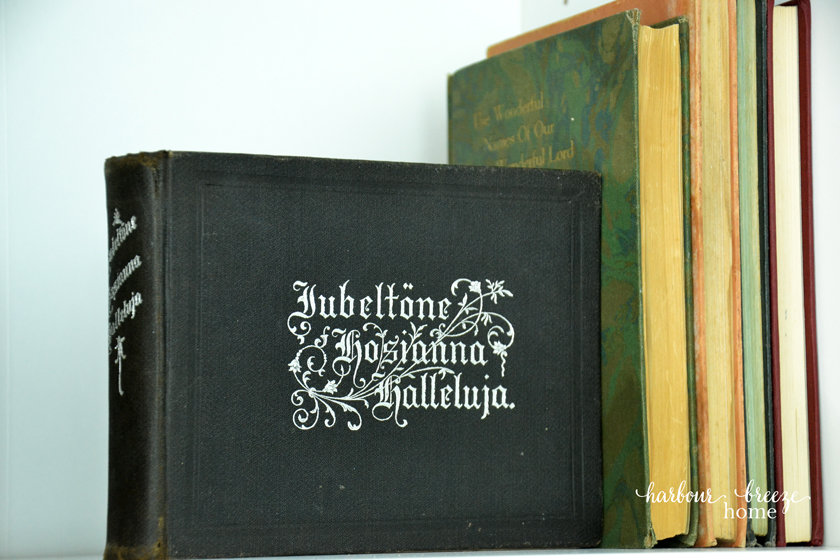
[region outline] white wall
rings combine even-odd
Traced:
[[[606,0],[522,0],[521,14],[523,31],[537,28],[570,16],[596,7],[606,3]]]
[[[840,547],[840,452],[840,439],[836,430],[840,429],[840,409],[835,402],[840,391],[840,294],[837,285],[840,269],[837,258],[837,244],[840,239],[838,217],[840,205],[838,142],[840,127],[840,110],[838,106],[840,55],[840,3],[835,0],[812,0],[812,132],[814,175],[813,179],[817,318],[822,438],[825,530],[827,546]]]

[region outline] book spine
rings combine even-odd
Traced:
[[[711,476],[709,426],[709,405],[707,375],[706,326],[705,245],[704,209],[703,200],[704,191],[703,172],[703,121],[701,116],[700,75],[703,51],[700,47],[702,24],[701,2],[693,2],[690,7],[690,17],[689,24],[693,30],[689,35],[690,67],[690,79],[694,81],[694,88],[690,95],[690,106],[692,134],[690,147],[691,153],[691,166],[692,276],[694,316],[694,345],[697,439],[698,487],[705,489],[711,488]],[[714,546],[716,542],[712,522],[713,516],[712,503],[706,501],[700,503],[697,536],[694,547],[702,548]]]
[[[776,490],[782,493],[784,486],[782,452],[780,382],[779,361],[779,323],[776,245],[775,165],[775,145],[773,67],[773,12],[774,0],[767,0],[767,71],[768,79],[766,84],[767,92],[767,128],[768,180],[767,184],[768,200],[768,233],[770,280],[772,377],[774,461]],[[776,545],[780,547],[786,546],[785,533],[785,518],[783,508],[778,508],[776,520]]]
[[[765,421],[765,453],[767,464],[767,490],[772,494],[776,490],[775,473],[773,399],[773,366],[770,284],[771,280],[769,222],[769,182],[770,178],[769,159],[770,150],[768,124],[769,107],[768,96],[768,42],[769,38],[768,17],[768,4],[766,0],[756,0],[757,57],[756,58],[758,112],[757,117],[757,136],[759,140],[758,188],[760,241],[761,293],[762,362],[763,366]],[[767,534],[757,542],[764,546],[776,546],[776,518],[768,518]]]
[[[816,309],[813,218],[813,178],[811,148],[811,96],[810,35],[811,17],[809,0],[799,0],[790,4],[797,5],[800,48],[799,53],[800,111],[801,196],[802,204],[803,272],[804,288],[807,390],[810,457],[810,496],[812,531],[811,546],[821,546],[823,542],[823,522],[821,456],[819,409],[818,364],[816,322]]]
[[[735,452],[735,500],[741,511],[747,511],[746,488],[747,484],[746,461],[746,445],[743,370],[742,305],[741,296],[740,211],[738,202],[740,198],[737,113],[738,109],[737,32],[736,0],[730,0],[728,5],[729,49],[730,149],[730,194],[732,238],[731,242],[733,271],[730,283],[732,291],[732,321],[731,325],[733,342],[733,388]],[[736,517],[735,537],[730,546],[744,548],[746,542],[747,520]]]
[[[682,106],[683,182],[684,249],[685,261],[684,277],[686,300],[685,311],[686,333],[688,392],[690,459],[690,484],[692,491],[699,492],[698,436],[695,350],[695,336],[693,324],[695,314],[693,274],[691,185],[692,181],[692,165],[690,148],[691,140],[690,77],[690,25],[688,16],[681,16],[676,19],[679,25],[680,39]],[[688,530],[685,534],[677,539],[681,546],[691,547],[695,545],[699,531],[700,504],[696,501],[691,501]]]
[[[109,386],[109,476],[106,560],[166,558],[164,388],[164,358],[163,237],[162,197],[166,156],[158,154],[109,159],[105,167],[109,233],[109,328],[108,332]]]

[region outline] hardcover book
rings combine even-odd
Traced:
[[[596,22],[631,9],[640,9],[642,24],[652,25],[681,16],[687,17],[689,26],[689,76],[690,116],[692,279],[694,319],[694,353],[699,487],[726,498],[715,503],[701,502],[696,546],[744,546],[746,538],[746,520],[727,515],[724,502],[736,510],[746,511],[746,475],[742,346],[741,342],[740,255],[738,197],[737,44],[735,0],[702,1],[698,0],[615,0],[588,11],[492,45],[487,52],[491,59],[542,39]],[[601,48],[593,43],[592,50]]]
[[[602,531],[599,320],[601,201],[600,177],[589,172],[469,167],[160,151],[109,159],[106,164],[110,274],[109,357],[110,453],[107,558],[186,558],[513,548],[585,547],[597,545]]]
[[[811,145],[810,35],[811,17],[809,0],[799,0],[776,6],[768,1],[767,18],[768,45],[769,211],[774,431],[776,488],[790,498],[780,508],[777,524],[777,544],[805,543],[817,546],[823,542],[823,513],[814,265],[813,200]]]
[[[775,491],[773,447],[772,364],[770,325],[770,290],[768,222],[767,115],[767,0],[737,0],[738,42],[738,93],[739,169],[742,317],[745,427],[748,489],[748,503],[751,513],[748,517],[747,546],[775,544],[776,534],[775,511],[770,515],[773,504],[756,498],[754,490]]]
[[[633,10],[529,44],[459,70],[449,80],[449,146],[451,163],[527,167],[576,168],[597,171],[603,175],[604,202],[602,224],[601,276],[602,392],[604,435],[604,547],[645,547],[672,536],[693,543],[698,509],[685,503],[666,504],[653,500],[659,491],[696,490],[696,447],[693,370],[691,318],[691,268],[687,101],[680,93],[687,78],[687,24],[653,29],[639,25],[640,12]]]

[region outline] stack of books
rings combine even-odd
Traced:
[[[578,547],[636,548],[821,544],[823,535],[815,318],[810,127],[809,6],[807,0],[780,7],[766,0],[616,0],[599,8],[492,46],[488,57],[449,76],[449,166],[166,151],[111,158],[106,163],[109,235],[109,363],[110,449],[107,559],[229,557],[304,554]]]
[[[823,542],[815,318],[810,137],[810,8],[806,0],[779,7],[765,0],[617,0],[593,10],[491,46],[487,59],[460,70],[449,78],[449,163],[592,170],[602,174],[601,319],[604,493],[604,547],[780,545]]]

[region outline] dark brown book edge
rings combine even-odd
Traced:
[[[774,0],[767,0],[766,46],[767,50],[767,151],[768,173],[767,189],[768,195],[768,247],[769,245],[771,323],[773,414],[774,421],[773,428],[775,479],[776,490],[780,491],[784,488],[782,454],[781,449],[781,405],[779,391],[780,384],[779,367],[778,299],[778,288],[776,276],[777,265],[776,250],[775,187],[775,167],[773,66],[773,16]],[[777,507],[777,546],[786,546],[784,513],[781,507]]]
[[[799,43],[800,123],[801,183],[804,293],[806,356],[806,369],[810,457],[810,496],[812,531],[811,546],[821,546],[823,541],[823,517],[818,372],[816,317],[815,276],[813,218],[813,180],[811,138],[811,49],[810,40],[811,17],[810,0],[798,0],[785,4],[797,6]]]
[[[771,323],[770,266],[768,186],[769,177],[768,156],[770,152],[768,144],[768,92],[767,87],[769,75],[767,42],[769,38],[768,21],[766,0],[756,0],[756,68],[758,117],[757,122],[757,136],[759,144],[758,157],[759,246],[761,279],[761,302],[764,379],[765,427],[765,452],[767,464],[767,491],[772,494],[776,489],[775,478],[773,398],[773,349]],[[768,518],[768,532],[764,537],[751,535],[757,545],[773,547],[776,542],[776,519]]]
[[[163,282],[154,273],[164,267],[162,197],[168,158],[166,152],[107,160],[105,167],[109,233],[109,460],[107,538],[104,559],[109,560],[138,560],[167,558],[165,495],[164,358]]]

